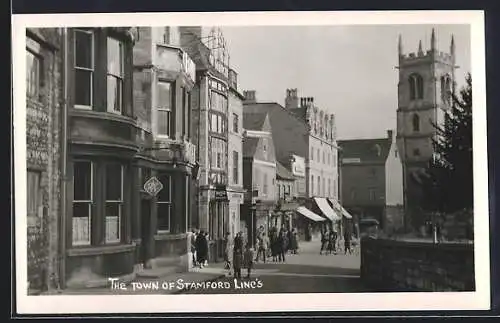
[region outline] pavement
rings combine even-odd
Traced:
[[[198,270],[205,273],[226,273],[225,277],[216,280],[210,284],[195,286],[180,293],[185,294],[199,294],[270,293],[319,293],[352,292],[368,292],[369,290],[363,285],[359,276],[360,259],[359,254],[347,255],[342,254],[332,255],[319,255],[320,242],[301,242],[298,255],[286,255],[285,263],[263,262],[256,263],[249,278],[245,277],[247,273],[246,269],[242,270],[242,280],[236,280],[219,264]]]
[[[359,292],[369,291],[362,285],[359,275],[360,259],[359,254],[353,255],[335,254],[329,255],[319,255],[320,242],[314,241],[312,242],[300,242],[299,254],[287,254],[284,263],[271,262],[269,257],[266,263],[257,262],[252,270],[250,278],[245,277],[247,273],[246,269],[242,269],[242,280],[236,280],[223,267],[223,263],[215,263],[203,268],[194,268],[190,272],[178,273],[171,273],[158,278],[136,278],[120,286],[119,281],[111,282],[108,287],[100,288],[67,289],[57,294],[64,295],[134,295],[157,294],[216,294],[239,293],[308,293]]]

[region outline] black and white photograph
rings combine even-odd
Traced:
[[[38,15],[13,16],[14,63],[15,219],[18,310],[28,313],[326,311],[343,310],[486,309],[490,308],[488,203],[483,12],[419,12],[381,12],[146,14]]]

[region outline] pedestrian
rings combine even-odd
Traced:
[[[286,240],[286,235],[283,229],[281,229],[277,239],[278,241],[277,245],[278,249],[278,261],[281,262],[285,262],[285,258]]]
[[[252,267],[253,269],[254,252],[253,248],[252,248],[250,243],[247,243],[243,258],[244,267],[247,268],[247,278],[250,278]]]
[[[233,254],[233,243],[229,232],[227,232],[225,237],[224,244],[225,242],[224,251],[224,259],[225,263],[224,268],[228,270],[229,271],[228,275],[231,275],[232,262]]]
[[[292,254],[297,254],[298,246],[298,238],[297,233],[295,228],[293,228],[291,232],[291,248]]]
[[[328,241],[329,235],[327,230],[325,229],[326,230],[321,230],[321,243],[320,256],[323,252],[323,251],[327,252]]]
[[[234,277],[237,279],[241,279],[241,268],[243,260],[243,249],[242,233],[238,232],[234,240],[233,253],[233,261]]]
[[[192,255],[192,265],[194,268],[197,264],[196,253],[196,245],[197,231],[196,229],[192,229],[191,233],[191,237],[190,242],[191,246],[190,247]]]
[[[259,257],[262,253],[262,257],[264,264],[266,261],[267,243],[267,238],[265,234],[262,234],[258,241],[258,245],[257,254],[255,261],[258,262],[259,258]]]
[[[349,230],[346,228],[344,232],[344,254],[346,255],[348,251],[350,255],[351,254],[352,254],[351,244],[351,240],[352,236],[350,230]]]
[[[271,253],[273,261],[273,262],[277,262],[277,257],[279,252],[278,249],[279,249],[278,245],[279,243],[277,234],[276,230],[273,230],[271,234],[271,239],[270,245],[271,243],[270,249],[271,247]]]
[[[208,242],[205,233],[202,229],[198,235],[197,235],[195,244],[196,246],[197,261],[201,269],[202,268],[203,268],[206,263],[208,254]]]
[[[335,234],[333,230],[329,232],[328,241],[327,249],[327,253],[330,254],[335,253]]]

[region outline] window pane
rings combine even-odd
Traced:
[[[89,71],[76,69],[75,72],[75,104],[78,105],[91,106],[92,81],[92,72]]]
[[[162,110],[158,110],[158,125],[157,123],[158,129],[158,134],[161,135],[170,135],[170,111]]]
[[[91,187],[92,183],[92,176],[91,172],[92,168],[90,162],[75,162],[74,165],[74,200],[79,201],[79,200],[88,201],[93,200],[91,195],[92,189]]]
[[[73,216],[72,221],[72,239],[74,245],[85,244],[90,244],[90,217],[77,217]],[[75,206],[81,207],[82,206],[86,206],[88,210],[88,204],[79,203],[74,205],[74,209],[75,211]]]
[[[163,186],[162,190],[158,193],[158,201],[165,202],[171,202],[170,181],[170,177],[166,175],[162,175],[164,176],[159,177],[159,179],[163,185]]]
[[[107,80],[107,101],[108,111],[113,112],[121,112],[122,100],[122,80],[111,75],[108,75]]]
[[[167,203],[157,203],[157,207],[158,207],[157,211],[158,227],[159,230],[170,230],[170,209],[171,205]]]
[[[92,43],[92,34],[90,33],[79,31],[75,31],[75,66],[84,68],[93,69],[92,58],[92,50],[93,52]]]
[[[122,189],[123,185],[122,180],[122,166],[114,164],[107,164],[106,167],[106,201],[122,201]]]
[[[120,225],[121,203],[119,202],[107,202],[106,205],[105,231],[105,237],[107,242],[114,241],[119,241],[120,237]]]
[[[212,114],[211,117],[212,121],[211,119],[211,131],[216,132],[217,130],[217,116],[214,114]]]
[[[158,88],[157,86],[158,94],[158,100],[157,105],[162,108],[170,110],[171,106],[171,87],[170,83],[166,82],[158,82]]]
[[[107,55],[108,73],[118,76],[123,77],[123,48],[121,43],[117,40],[113,38],[108,37],[107,48]]]

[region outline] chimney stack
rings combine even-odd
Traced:
[[[294,109],[299,107],[299,100],[297,96],[297,90],[296,88],[294,89],[287,89],[286,91],[285,104],[285,108],[290,109]]]
[[[392,142],[393,138],[393,130],[387,130],[387,136],[389,140],[390,138]]]
[[[247,90],[249,91],[244,91],[245,101],[245,102],[250,103],[255,103],[256,101],[256,91],[254,90]]]

